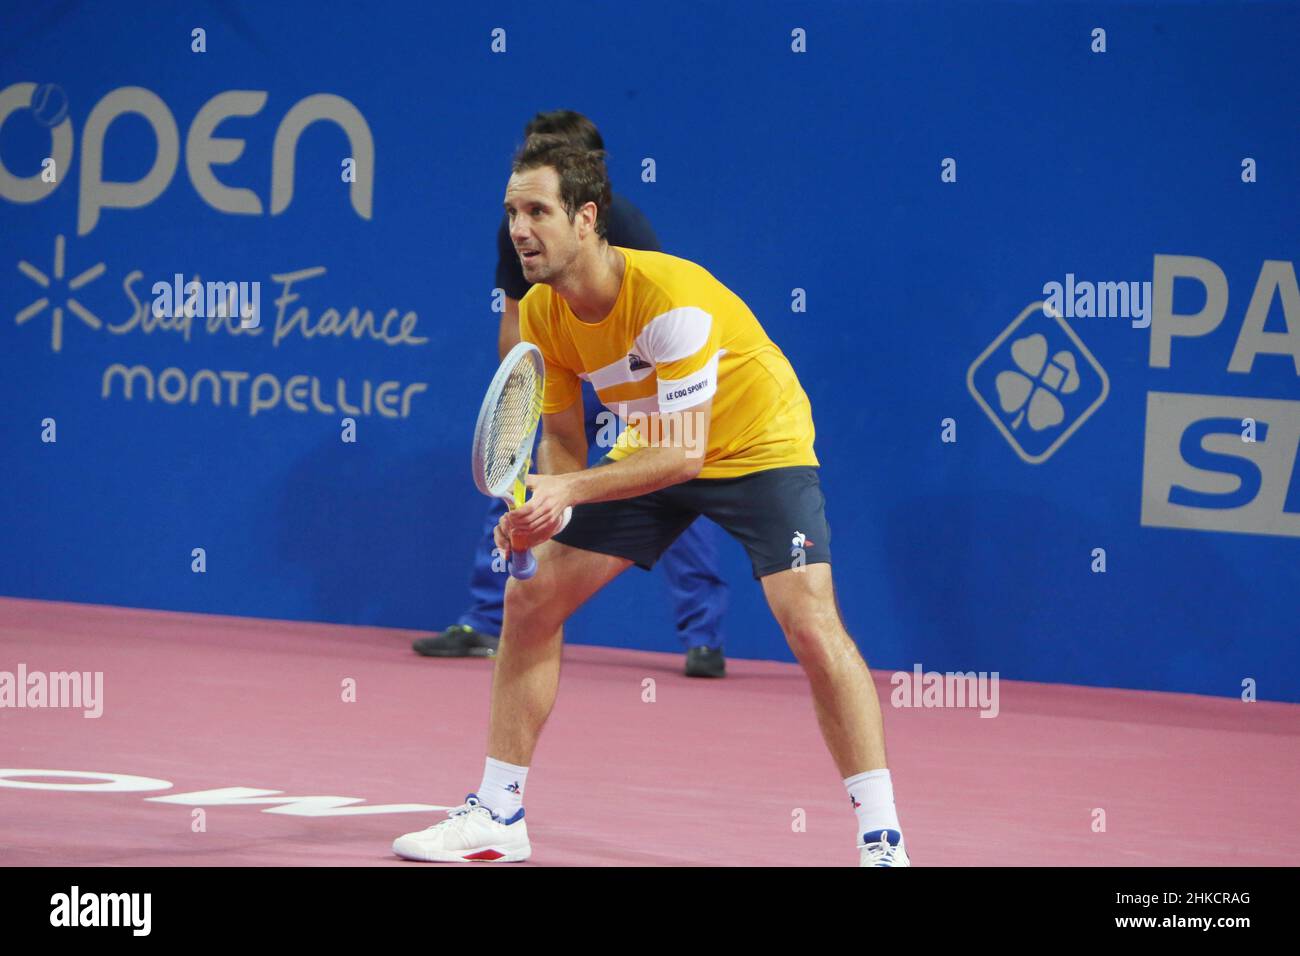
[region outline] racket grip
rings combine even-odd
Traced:
[[[526,549],[521,552],[512,552],[508,562],[508,569],[511,576],[520,580],[527,580],[534,576],[537,569],[537,562],[530,549]]]

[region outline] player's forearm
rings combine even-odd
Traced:
[[[570,486],[576,504],[629,498],[649,493],[697,477],[703,458],[688,456],[685,449],[678,447],[643,447],[621,460],[585,470],[571,477]]]

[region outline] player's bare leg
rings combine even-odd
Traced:
[[[535,577],[526,581],[511,579],[507,584],[502,632],[493,675],[487,756],[511,764],[528,766],[542,728],[554,704],[558,686],[562,645],[562,625],[584,602],[631,564],[629,560],[574,548],[549,540],[534,550],[539,565]]]
[[[522,803],[528,767],[543,726],[553,706],[558,688],[564,621],[593,594],[629,566],[630,561],[546,541],[534,549],[539,569],[530,581],[510,580],[506,587],[503,627],[493,675],[488,750],[483,782],[462,806],[453,809],[448,820],[398,838],[393,845],[394,852],[407,859],[434,862],[478,861],[514,862],[528,859],[531,853]]]
[[[892,782],[886,763],[882,715],[876,691],[866,663],[843,626],[835,602],[830,564],[814,564],[765,576],[761,581],[771,608],[810,683],[819,725],[824,739],[849,792],[858,818],[860,861],[863,866],[909,866],[893,802]]]
[[[860,652],[842,625],[835,603],[830,564],[813,564],[764,576],[761,581],[769,604],[791,648],[809,680],[821,732],[840,773],[845,777],[887,766],[881,712],[874,684]]]

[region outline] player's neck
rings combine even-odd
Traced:
[[[555,288],[581,322],[592,324],[598,323],[608,316],[617,301],[621,288],[626,267],[624,256],[606,242],[602,242],[602,250],[594,255],[590,261],[577,268],[572,280],[556,285]]]

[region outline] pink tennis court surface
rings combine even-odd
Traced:
[[[0,603],[0,672],[103,671],[103,715],[87,719],[79,709],[0,709],[0,860],[6,865],[377,865],[432,869],[391,856],[392,838],[444,818],[438,810],[401,811],[400,805],[448,806],[477,785],[482,770],[491,662],[418,658],[408,647],[414,632],[2,599]],[[1300,705],[1001,681],[999,716],[982,719],[976,709],[884,709],[900,816],[915,865],[1293,865],[1300,852],[1294,809],[1300,782]],[[821,743],[804,678],[793,664],[732,660],[724,681],[697,681],[680,676],[681,655],[567,647],[559,699],[529,775],[527,806],[534,865],[855,865],[854,818],[838,775]],[[99,780],[14,775],[17,769],[154,777],[153,789],[130,792],[36,790],[14,785],[43,782],[88,787]],[[213,794],[169,803],[150,799],[231,788],[279,791],[261,803],[221,805]],[[335,796],[330,816],[275,812],[290,797]],[[889,671],[874,672],[882,701],[890,697]],[[299,801],[297,810],[330,809],[330,801]],[[1106,830],[1093,830],[1102,809]]]

